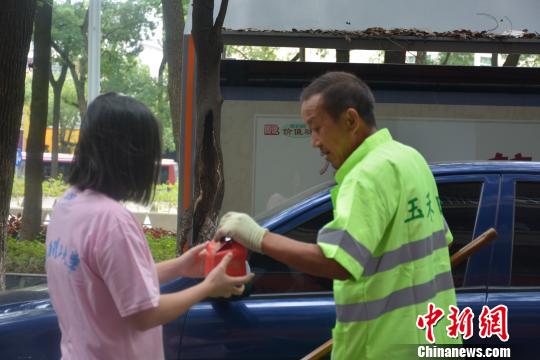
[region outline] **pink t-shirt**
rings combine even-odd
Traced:
[[[48,286],[53,306],[57,314],[62,335],[61,350],[63,359],[163,359],[162,326],[145,331],[139,331],[129,325],[124,317],[157,306],[159,302],[159,284],[155,266],[140,224],[132,214],[116,201],[98,192],[87,190],[81,192],[72,187],[59,199],[54,207],[47,232],[46,243],[47,248],[46,263]]]

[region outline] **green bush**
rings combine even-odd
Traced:
[[[58,197],[66,191],[70,185],[64,182],[60,174],[58,178],[49,178],[43,181],[42,186],[43,197]],[[12,197],[24,197],[24,178],[14,177],[13,185],[12,190]]]
[[[175,185],[163,184],[157,185],[154,198],[154,202],[161,202],[168,203],[170,207],[177,207],[178,197],[178,183],[173,184]]]
[[[176,238],[173,236],[167,236],[155,239],[150,235],[148,234],[146,235],[153,258],[156,263],[162,261],[174,258],[176,255]]]
[[[61,175],[57,178],[49,178],[43,181],[42,186],[43,196],[51,197],[56,198],[60,196],[69,188],[69,184],[65,183]]]
[[[7,249],[6,272],[25,273],[45,273],[45,263],[46,247],[44,243],[36,240],[30,241],[19,241],[11,237],[7,237]]]
[[[45,268],[46,246],[42,241],[21,241],[17,240],[12,237],[7,237],[7,244],[6,272],[25,273],[45,273]],[[176,240],[174,236],[167,236],[155,239],[149,234],[146,234],[151,252],[155,262],[159,262],[165,260],[176,257]]]
[[[175,185],[165,184],[157,185],[154,198],[154,202],[166,203],[171,208],[176,208],[178,203],[178,183],[173,184]],[[51,197],[56,198],[60,196],[69,188],[69,184],[65,183],[61,175],[57,178],[50,178],[43,181],[42,186],[43,197]],[[24,197],[24,178],[15,177],[14,180],[12,190],[12,197]]]
[[[12,189],[12,197],[23,197],[24,195],[24,179],[16,176],[17,177],[14,177]]]

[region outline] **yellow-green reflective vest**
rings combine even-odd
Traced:
[[[449,305],[457,305],[449,258],[448,247],[452,240],[452,236],[443,217],[435,180],[424,158],[414,149],[393,140],[388,130],[382,129],[367,138],[346,160],[336,173],[337,186],[331,192],[334,209],[334,219],[319,232],[317,242],[326,257],[334,259],[350,272],[351,278],[345,281],[334,280],[334,295],[336,306],[336,324],[333,330],[333,359],[401,359],[415,356],[418,344],[427,344],[426,331],[417,328],[416,323],[418,316],[428,313],[428,304],[433,303],[445,312],[445,317],[433,328],[436,344],[461,344],[461,338],[448,338],[446,330]]]

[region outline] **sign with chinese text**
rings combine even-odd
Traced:
[[[320,173],[326,162],[321,156],[319,150],[311,146],[311,131],[300,117],[279,115],[257,115],[255,119],[255,153],[253,197],[253,202],[254,215],[283,204],[289,198],[313,186],[333,179],[334,171],[330,168],[321,175]]]

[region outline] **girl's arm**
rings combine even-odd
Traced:
[[[180,277],[200,278],[204,276],[204,255],[207,242],[206,242],[193,247],[185,253],[179,257],[161,262],[156,264],[156,267],[158,275],[159,283],[162,284]]]
[[[226,268],[233,256],[229,253],[220,263],[216,268],[211,271],[203,282],[184,290],[175,293],[160,295],[159,304],[157,307],[141,311],[126,317],[127,321],[134,327],[140,331],[144,331],[154,327],[171,321],[187,311],[192,305],[203,300],[208,297],[229,297],[232,295],[241,295],[244,290],[244,284],[250,281],[254,275],[253,273],[244,276],[236,277],[232,277],[226,274]]]

